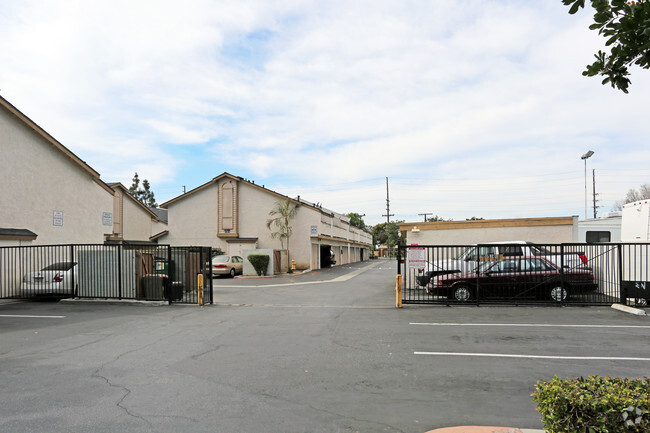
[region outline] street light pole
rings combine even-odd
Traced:
[[[590,150],[589,151],[581,156],[581,159],[585,161],[585,221],[587,218],[587,159],[591,157],[594,153],[594,151]]]

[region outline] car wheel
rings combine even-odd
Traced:
[[[558,285],[559,286],[553,286],[550,290],[550,297],[553,301],[557,302],[561,302],[566,300],[568,296],[568,294],[567,290],[563,287]]]
[[[465,302],[469,301],[472,297],[470,288],[469,287],[465,285],[461,285],[454,288],[453,289],[451,298],[457,301],[461,302]]]
[[[236,273],[235,269],[233,268],[232,267],[229,273],[230,277],[233,278],[235,277]]]

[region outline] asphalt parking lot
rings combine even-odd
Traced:
[[[606,307],[474,307],[410,306],[394,309],[395,263],[380,261],[340,267],[317,273],[282,278],[214,280],[214,305],[202,307],[178,305],[166,306],[124,305],[81,302],[24,302],[0,304],[0,431],[5,432],[271,432],[418,432],[454,425],[502,425],[541,429],[541,423],[530,396],[537,380],[594,375],[641,377],[650,369],[650,318],[629,315]]]

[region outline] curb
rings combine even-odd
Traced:
[[[523,429],[508,427],[477,426],[459,426],[455,427],[450,427],[432,430],[426,433],[545,433],[545,430],[537,429]]]
[[[624,312],[639,316],[646,316],[646,312],[643,310],[620,304],[612,304],[611,308]]]
[[[116,304],[121,304],[119,305],[128,304],[138,305],[155,306],[165,306],[169,305],[169,301],[155,301],[133,300],[122,300],[110,299],[90,298],[80,299],[70,298],[61,299],[59,302],[74,303],[93,303]]]

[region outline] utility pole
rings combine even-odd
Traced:
[[[387,252],[389,259],[390,257],[391,250],[390,245],[390,234],[389,229],[390,217],[395,215],[394,214],[390,214],[390,209],[389,190],[388,177],[386,177],[386,190],[387,194],[386,203],[386,208],[387,214],[383,215],[381,215],[387,217],[387,223],[386,227],[387,237]]]
[[[417,215],[424,216],[424,222],[427,222],[427,215],[433,215],[433,213],[421,213]]]

